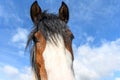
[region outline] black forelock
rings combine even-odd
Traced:
[[[42,13],[42,16],[37,25],[36,23],[33,28],[33,29],[29,35],[28,39],[27,46],[32,42],[33,39],[34,41],[34,34],[38,31],[40,31],[44,37],[45,39],[50,41],[49,37],[50,39],[51,37],[53,41],[56,37],[55,36],[55,35],[59,35],[58,34],[64,37],[66,36],[66,35],[65,31],[69,28],[68,27],[65,22],[60,20],[58,16],[54,14],[50,14],[45,11],[45,12]]]
[[[58,35],[59,34],[63,36],[65,36],[65,30],[68,28],[65,22],[61,21],[58,16],[53,14],[49,14],[45,12],[44,12],[42,16],[42,18],[38,25],[37,24],[38,30],[40,30],[47,41],[48,39],[49,41],[49,37],[54,36],[56,33]]]

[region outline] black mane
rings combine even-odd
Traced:
[[[31,42],[34,41],[34,34],[38,31],[40,31],[46,40],[50,41],[49,37],[50,38],[51,37],[53,41],[55,39],[55,35],[59,35],[58,34],[62,36],[64,37],[62,38],[67,37],[66,31],[68,28],[68,27],[65,22],[60,20],[58,16],[54,14],[50,14],[45,11],[45,12],[42,13],[42,19],[39,19],[41,20],[37,23],[39,24],[34,24],[34,25],[33,29],[29,35],[27,43],[27,48]]]

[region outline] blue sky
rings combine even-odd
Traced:
[[[69,8],[70,14],[70,18],[68,24],[75,37],[73,41],[73,47],[75,59],[74,62],[74,67],[75,73],[77,80],[120,80],[120,19],[120,0],[77,0],[79,1],[71,0],[63,0],[68,6]],[[35,1],[33,0],[1,0],[0,3],[0,56],[0,80],[32,80],[30,74],[31,76],[30,63],[29,56],[29,52],[24,52],[26,43],[27,37],[32,27],[32,22],[30,18],[29,11],[31,4]],[[38,1],[40,5],[43,10],[48,10],[48,12],[57,14],[62,1],[62,0],[55,0],[57,1],[51,0],[38,0]]]

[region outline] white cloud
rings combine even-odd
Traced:
[[[21,28],[17,28],[17,31],[15,35],[13,36],[12,41],[15,42],[21,42],[19,41],[25,42],[27,38],[27,33],[28,33],[26,29]]]
[[[14,67],[7,65],[3,67],[3,72],[8,75],[11,76],[12,76],[19,73],[18,69],[17,69]]]
[[[85,44],[76,48],[75,55],[76,53],[76,59],[74,61],[74,68],[77,80],[97,80],[105,76],[113,76],[114,72],[114,71],[118,70],[116,71],[120,71],[120,39],[115,40],[117,41],[106,42],[108,41],[102,43],[102,45],[98,47],[91,47],[89,44]]]
[[[90,43],[94,41],[94,37],[93,36],[89,36],[87,35],[89,34],[85,33],[82,35],[85,37],[86,41],[84,42]]]
[[[19,69],[10,65],[6,65],[2,67],[0,67],[0,74],[5,75],[6,78],[10,80],[32,80],[33,78],[32,72],[30,67],[24,67],[23,69]],[[6,79],[1,79],[4,80]],[[2,73],[1,74],[1,72],[2,72]]]
[[[87,37],[87,42],[93,42],[94,40],[95,39],[91,36],[89,37]]]
[[[116,78],[115,80],[120,80],[120,78]]]
[[[22,28],[17,28],[15,35],[13,35],[12,40],[13,43],[18,43],[19,47],[25,47],[26,42],[27,38],[28,32],[26,29]]]

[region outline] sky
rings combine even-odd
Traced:
[[[68,25],[70,29],[73,33],[75,37],[72,44],[73,44],[74,58],[75,56],[74,63],[74,70],[76,78],[76,80],[120,80],[120,19],[120,0],[75,0],[63,0],[68,6],[69,8],[70,18],[68,24]],[[1,0],[0,3],[0,80],[32,80],[31,68],[30,61],[29,50],[25,51],[25,47],[27,39],[27,37],[31,30],[33,26],[33,24],[30,17],[30,8],[31,4],[36,0]],[[42,0],[38,0],[39,5],[41,6],[42,10],[48,10],[49,13],[52,13],[57,14],[59,9],[61,5],[62,0]]]

